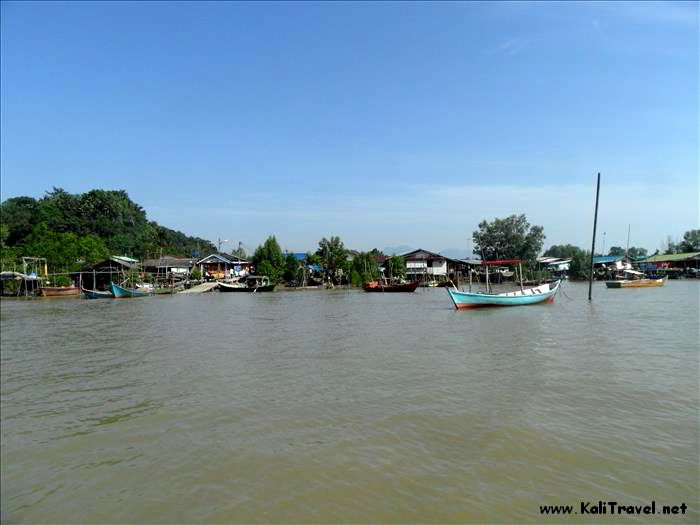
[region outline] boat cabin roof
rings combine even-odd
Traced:
[[[523,260],[513,259],[509,260],[501,260],[485,261],[481,261],[481,265],[494,265],[498,266],[505,265],[515,264],[519,263],[524,262]]]

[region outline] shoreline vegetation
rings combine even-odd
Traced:
[[[167,228],[147,219],[146,210],[131,200],[125,190],[111,191],[96,189],[80,194],[71,194],[60,188],[54,188],[39,199],[24,196],[7,199],[0,204],[0,259],[3,271],[15,271],[23,268],[22,257],[38,257],[44,260],[44,274],[49,275],[51,286],[70,286],[72,276],[111,256],[122,255],[138,260],[167,256],[199,259],[217,252],[217,247],[210,241]],[[242,247],[232,251],[230,255],[250,261],[254,273],[268,276],[271,283],[298,287],[310,281],[329,286],[346,286],[360,287],[369,282],[383,279],[399,281],[407,277],[406,260],[397,254],[385,254],[377,248],[364,252],[347,249],[338,235],[320,239],[316,252],[307,252],[305,257],[283,252],[275,235],[271,235],[251,254],[246,254]],[[483,221],[471,235],[477,260],[523,260],[523,278],[527,280],[545,279],[551,277],[536,261],[546,238],[543,226],[531,225],[524,214]],[[550,246],[542,256],[570,260],[567,277],[577,280],[589,279],[591,251],[567,244]],[[700,229],[686,232],[681,242],[674,242],[669,235],[663,248],[666,254],[700,251]],[[613,245],[607,255],[639,259],[647,255],[647,249],[637,247],[623,248]],[[141,271],[127,276],[131,281],[155,282],[158,277]],[[204,277],[195,266],[187,276],[189,280],[199,281]]]

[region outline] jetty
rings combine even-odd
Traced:
[[[188,289],[179,292],[177,293],[184,294],[197,294],[202,293],[209,292],[218,287],[219,282],[206,282],[201,284],[200,284]]]

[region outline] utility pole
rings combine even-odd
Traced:
[[[593,273],[594,265],[593,261],[595,250],[595,243],[597,223],[598,207],[599,201],[600,179],[600,173],[598,173],[597,178],[596,200],[595,209],[594,220],[593,233],[591,255],[590,266],[589,285],[588,300],[591,301],[592,299],[592,289]]]
[[[221,250],[221,245],[224,243],[228,242],[228,240],[222,240],[219,236],[218,241],[218,251],[220,254]]]

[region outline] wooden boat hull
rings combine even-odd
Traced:
[[[83,288],[82,291],[83,295],[88,299],[115,298],[111,291],[105,291],[89,290]]]
[[[606,287],[611,288],[630,288],[653,287],[657,287],[664,286],[664,279],[640,279],[638,280],[628,280],[610,281],[606,281]]]
[[[80,294],[80,288],[73,286],[69,287],[43,287],[40,289],[41,295],[45,297],[62,296],[72,296]]]
[[[117,298],[143,297],[152,295],[152,292],[138,289],[131,289],[122,287],[114,283],[110,283],[110,289],[114,297]]]
[[[241,286],[237,286],[231,285],[224,283],[219,283],[218,288],[220,292],[242,292],[249,293],[272,292],[276,285],[273,284],[256,287]]]
[[[454,288],[448,288],[447,291],[456,309],[460,310],[477,308],[503,306],[519,306],[535,304],[546,302],[550,303],[554,302],[555,297],[560,285],[560,280],[553,283],[549,283],[533,288],[500,294],[490,294],[482,293],[462,292]]]
[[[362,288],[367,292],[392,293],[407,293],[414,292],[421,282],[417,281],[405,284],[383,285],[375,281],[374,282],[366,283]]]

